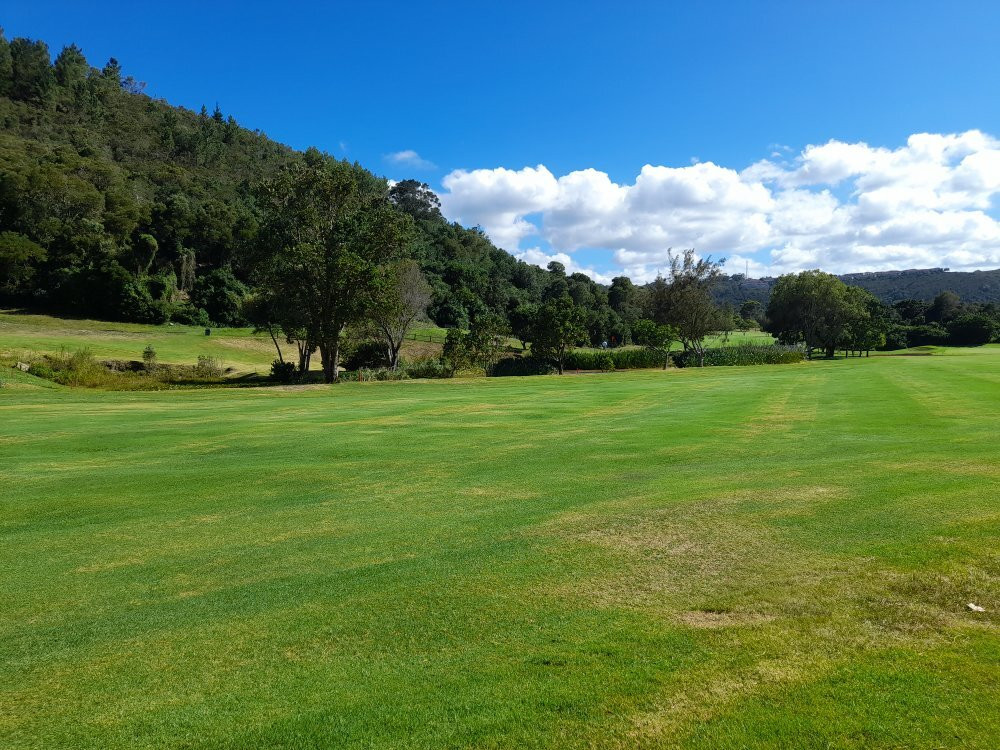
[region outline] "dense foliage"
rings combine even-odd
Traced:
[[[336,378],[341,333],[347,329],[381,343],[390,369],[398,369],[400,344],[407,328],[421,316],[455,331],[444,367],[494,367],[502,356],[497,343],[512,335],[539,360],[560,369],[576,345],[614,349],[634,342],[661,354],[674,339],[701,358],[707,333],[766,326],[786,342],[804,341],[830,354],[836,346],[858,350],[929,343],[979,343],[996,338],[999,318],[994,304],[960,304],[947,310],[901,302],[889,310],[873,296],[839,282],[829,287],[838,305],[823,304],[831,319],[808,323],[781,292],[789,280],[753,280],[720,274],[720,264],[687,251],[673,258],[668,276],[640,286],[621,276],[606,286],[553,262],[545,270],[519,260],[494,245],[481,230],[446,221],[430,186],[411,179],[390,185],[359,165],[338,161],[313,149],[298,153],[238,124],[219,110],[194,112],[149,97],[114,59],[95,69],[74,44],[63,49],[53,61],[46,43],[0,35],[0,302],[107,319],[156,323],[172,321],[198,325],[252,325],[271,334],[278,354],[277,377],[289,377],[281,342],[295,345],[294,370],[303,373],[318,350],[328,379]],[[870,287],[887,279],[925,279],[922,271],[856,276],[858,285]],[[994,293],[987,273],[967,299]]]
[[[772,344],[759,345],[755,344],[740,344],[738,345],[706,349],[702,366],[743,366],[773,364],[790,364],[801,362],[806,354],[801,347]],[[677,367],[698,366],[699,360],[695,352],[690,351],[677,354],[673,359]]]

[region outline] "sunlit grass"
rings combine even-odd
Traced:
[[[213,328],[207,337],[203,327],[174,325],[150,325],[63,318],[34,314],[22,314],[0,311],[0,360],[23,358],[49,353],[72,352],[87,348],[99,359],[141,360],[146,345],[153,346],[161,363],[192,366],[202,356],[215,358],[226,368],[232,368],[236,374],[256,373],[267,374],[276,355],[274,344],[266,333],[254,334],[251,328]],[[403,348],[403,356],[418,357],[439,353],[441,345],[422,341],[406,341]],[[443,339],[445,329],[419,328],[413,332],[439,340]],[[286,358],[294,359],[295,346],[279,340]],[[319,357],[312,364],[313,369],[320,369]]]
[[[783,366],[242,390],[124,393],[32,388],[29,375],[0,391],[0,746],[14,748],[402,747],[993,748],[1000,733],[996,694],[1000,636],[1000,510],[1000,346],[907,357],[877,357]]]

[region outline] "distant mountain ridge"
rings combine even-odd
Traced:
[[[930,268],[852,273],[838,276],[847,284],[864,288],[888,304],[907,299],[931,300],[941,291],[954,291],[965,302],[1000,302],[1000,269],[965,272],[957,272],[944,268]],[[766,305],[777,277],[753,279],[735,275],[722,278],[715,290],[716,300],[721,304],[730,303],[736,306],[748,300],[754,300]]]

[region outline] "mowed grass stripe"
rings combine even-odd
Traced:
[[[985,666],[1000,651],[997,480],[998,347],[971,356],[894,357],[792,366],[471,381],[346,384],[333,388],[145,393],[11,390],[0,401],[2,570],[0,738],[9,747],[790,747],[990,747],[1000,726],[993,710],[996,673]],[[963,610],[970,596],[988,608],[983,616]]]

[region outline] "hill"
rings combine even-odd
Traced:
[[[887,304],[910,299],[929,301],[944,291],[954,291],[963,301],[977,303],[1000,302],[1000,269],[968,272],[953,272],[943,268],[934,268],[845,274],[838,277],[847,284],[864,288]],[[766,305],[777,278],[771,277],[752,279],[739,275],[722,277],[714,290],[718,303],[729,303],[736,307],[748,300],[754,300]]]
[[[298,152],[242,125],[219,110],[194,112],[153,98],[111,58],[101,69],[91,66],[79,48],[70,44],[52,60],[45,42],[20,38],[8,41],[0,36],[0,303],[107,320],[230,326],[246,325],[242,302],[250,293],[251,258],[258,245],[260,215],[255,194],[259,182],[291,164],[332,158],[314,149]],[[568,292],[583,311],[590,344],[629,341],[631,323],[650,312],[651,289],[620,277],[607,287],[580,273],[567,274],[558,262],[545,270],[518,260],[492,243],[480,230],[448,222],[440,213],[438,199],[426,184],[406,179],[390,190],[396,208],[413,216],[415,232],[407,252],[418,262],[433,291],[427,315],[439,327],[467,327],[472,319],[496,315],[517,331],[549,289]],[[950,288],[967,301],[1000,300],[1000,271],[964,274],[933,270],[855,274],[846,278],[890,302],[909,297],[928,298]],[[766,301],[774,279],[752,279],[723,277],[716,292],[719,302]]]
[[[247,292],[249,256],[257,239],[258,217],[254,189],[260,180],[297,161],[331,158],[314,150],[300,153],[242,126],[219,110],[194,112],[145,95],[144,85],[125,75],[114,58],[99,69],[91,66],[75,44],[63,49],[53,61],[45,42],[19,38],[9,42],[0,34],[0,297],[8,303],[118,321],[242,324],[238,301]],[[437,210],[435,196],[411,181],[418,189],[399,194],[400,208],[414,215],[418,231],[411,250],[433,287],[432,318],[446,325],[461,325],[483,310],[505,315],[511,305],[538,298],[547,273],[496,248],[480,231],[448,223]]]

